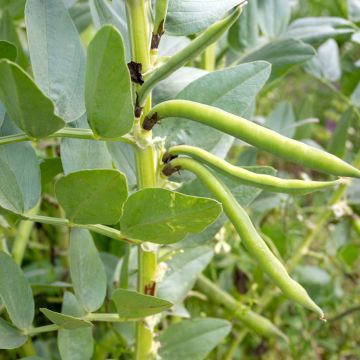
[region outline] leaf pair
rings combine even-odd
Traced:
[[[35,138],[42,138],[52,134],[64,127],[66,121],[74,120],[84,112],[83,99],[83,82],[85,57],[78,33],[65,6],[62,1],[40,0],[28,0],[26,6],[26,24],[30,55],[32,62],[32,68],[36,83],[19,67],[14,63],[4,60],[0,61],[0,97],[12,121],[29,136]]]
[[[67,312],[60,314],[47,309],[40,310],[54,323],[65,329],[77,329],[87,327],[91,327],[91,322],[81,317],[87,313],[91,313],[99,309],[103,304],[106,294],[107,281],[105,269],[89,231],[84,229],[73,229],[71,232],[69,252],[70,271],[74,292],[79,303],[77,312]],[[132,291],[122,289],[118,289],[113,292],[112,298],[115,304],[120,319],[135,319],[149,316],[167,309],[173,305],[169,302],[155,297],[145,295]],[[68,295],[65,294],[64,304]]]
[[[65,126],[65,122],[54,113],[54,106],[51,100],[42,93],[42,92],[26,72],[21,69],[18,65],[8,60],[0,60],[0,99],[3,103],[10,117],[16,124],[22,130],[31,137],[36,138],[40,138],[45,137],[57,131]]]
[[[182,239],[189,233],[195,233],[199,232],[216,220],[222,210],[220,204],[214,200],[181,194],[163,189],[144,189],[134,193],[128,198],[126,177],[118,170],[103,169],[101,170],[85,170],[69,174],[60,179],[56,185],[56,192],[59,202],[65,210],[68,219],[74,224],[102,224],[113,225],[120,221],[123,236],[133,239],[154,242],[160,244],[167,244],[176,242]]]
[[[103,138],[119,137],[130,131],[133,121],[131,82],[125,59],[125,52],[122,38],[120,34],[113,26],[105,25],[95,36],[89,46],[87,60],[77,31],[67,10],[62,1],[42,0],[28,0],[26,7],[26,19],[29,42],[30,53],[36,81],[44,92],[54,101],[57,112],[65,121],[69,122],[79,118],[87,111],[88,121],[95,134]]]
[[[1,41],[0,47],[0,99],[3,103],[11,119],[28,135],[33,138],[41,138],[46,137],[63,128],[65,124],[78,118],[87,111],[89,124],[96,135],[106,138],[119,137],[130,131],[133,123],[133,112],[131,82],[125,59],[125,52],[122,37],[114,27],[106,25],[98,32],[89,47],[87,64],[85,69],[86,58],[78,33],[67,10],[62,1],[40,0],[29,0],[26,6],[26,21],[32,67],[36,83],[16,64],[10,61],[16,56],[16,48],[8,42]]]

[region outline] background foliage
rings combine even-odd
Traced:
[[[202,234],[189,236],[178,244],[163,248],[161,256],[167,270],[157,292],[158,297],[177,304],[161,322],[161,357],[169,359],[201,359],[211,350],[206,344],[220,344],[208,355],[208,359],[360,359],[360,285],[360,182],[356,179],[343,188],[344,196],[337,197],[329,191],[298,197],[264,192],[230,183],[239,201],[245,206],[270,247],[289,267],[294,275],[327,314],[327,323],[320,322],[315,315],[288,301],[271,285],[255,263],[247,254],[232,227],[221,217]],[[154,102],[177,98],[208,103],[246,117],[288,136],[325,149],[352,163],[360,150],[360,29],[360,2],[356,0],[249,0],[248,6],[238,21],[217,44],[158,85],[154,94]],[[35,296],[36,327],[63,320],[51,318],[52,314],[38,310],[43,307],[68,315],[68,324],[74,324],[74,317],[83,315],[83,309],[96,311],[113,289],[126,281],[121,275],[127,247],[102,235],[92,233],[96,247],[86,245],[87,234],[81,237],[85,247],[67,249],[68,228],[24,221],[17,222],[6,213],[0,218],[1,248],[21,255],[14,260],[20,264]],[[29,194],[26,189],[41,176],[42,189],[35,189],[21,203],[12,203],[14,212],[32,209],[40,193],[42,197],[41,207],[34,211],[51,216],[64,217],[55,197],[53,178],[61,173],[70,174],[77,170],[115,167],[126,174],[130,191],[135,188],[136,181],[133,155],[127,144],[70,139],[38,141],[33,147],[37,156],[25,144],[0,147],[0,167],[6,171],[6,163],[12,156],[26,159],[27,168],[16,169],[14,176],[22,194]],[[45,359],[75,359],[129,358],[134,344],[133,323],[102,323],[93,331],[84,320],[79,328],[40,335],[17,350],[0,350],[0,359],[15,359],[32,355]],[[214,130],[192,125],[182,119],[160,125],[157,135],[168,135],[167,144],[184,142],[200,146],[239,165],[273,165],[282,177],[307,177],[322,180],[322,175],[281,161]],[[0,39],[15,44],[17,51],[10,47],[8,56],[31,73],[40,88],[55,101],[56,111],[67,121],[81,115],[85,105],[81,95],[73,94],[70,100],[58,99],[41,72],[29,65],[29,52],[36,44],[25,30],[40,24],[24,23],[24,0],[0,0]],[[202,17],[189,25],[186,13],[172,0],[165,34],[160,49],[160,56],[171,55],[189,43],[194,34],[205,29],[234,6],[236,1],[220,1],[217,9],[205,9]],[[110,22],[126,35],[122,1],[107,2],[64,0],[84,46],[88,44],[101,24]],[[235,300],[270,319],[289,339],[288,343],[282,339],[262,337],[248,330],[241,318],[203,291],[198,277],[202,272]],[[72,43],[74,51],[72,61],[76,60],[79,67],[84,66],[79,43],[73,40],[72,28],[63,21],[62,43],[50,56],[55,59],[66,44]],[[24,303],[23,314],[7,309],[7,315],[19,328],[32,323],[34,315],[31,300],[21,296],[16,300]],[[80,265],[84,258],[93,260],[88,282],[96,288],[95,292],[73,279],[82,279]],[[195,179],[189,178],[181,190],[185,194],[207,195]],[[14,128],[0,107],[1,136],[14,133]],[[136,254],[131,253],[129,259],[130,284],[135,282]],[[0,286],[12,286],[19,281],[0,271]],[[3,334],[8,333],[21,343],[27,340],[3,326]],[[31,293],[25,281],[19,282],[19,293]],[[80,118],[70,126],[86,128],[86,119]],[[29,240],[26,249],[14,250],[24,237]],[[169,303],[159,301],[154,305],[166,310]],[[75,296],[70,292],[69,263]],[[33,169],[37,159],[41,159],[39,174]],[[205,88],[213,90],[211,101],[206,97]],[[27,181],[20,181],[23,171],[27,173]],[[114,170],[110,170],[119,181],[124,181]],[[128,295],[118,293],[114,300],[119,299]],[[107,300],[103,308],[115,306]],[[206,334],[205,339],[196,338],[196,334]],[[175,131],[174,126],[181,126],[182,131]],[[129,220],[129,234],[134,231]],[[71,236],[80,236],[77,229]],[[176,344],[181,336],[181,348]],[[69,76],[69,90],[73,79]],[[106,278],[108,287],[102,286]],[[130,312],[136,314],[136,306]],[[190,317],[197,320],[181,320]]]

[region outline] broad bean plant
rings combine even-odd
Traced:
[[[277,114],[270,125],[255,118],[257,94],[261,91],[270,91],[289,70],[305,63],[306,72],[323,79],[322,67],[315,48],[326,40],[339,36],[345,41],[356,34],[357,28],[352,21],[339,18],[308,18],[291,21],[291,2],[287,0],[216,0],[212,1],[140,0],[40,0],[0,1],[0,208],[1,213],[0,292],[0,358],[63,359],[179,359],[232,358],[240,339],[225,352],[218,347],[233,337],[237,326],[263,338],[273,338],[287,346],[287,332],[256,310],[250,301],[243,302],[214,281],[214,238],[225,232],[234,237],[258,268],[269,288],[267,302],[271,301],[272,286],[295,306],[293,310],[320,323],[328,316],[300,282],[290,274],[313,239],[306,238],[292,263],[286,264],[246,209],[263,192],[301,196],[320,191],[333,194],[332,206],[340,199],[352,178],[360,178],[359,160],[344,157],[343,152],[347,129],[338,128],[339,137],[327,151],[288,133],[280,124],[287,115]],[[243,166],[234,159],[234,148],[258,151],[311,171],[314,180],[277,176],[275,169],[263,162],[261,166]],[[183,303],[189,294],[216,304],[223,309],[223,317],[206,316],[206,311],[192,317]]]

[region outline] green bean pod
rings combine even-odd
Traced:
[[[205,275],[200,275],[197,280],[196,284],[197,288],[213,301],[218,304],[222,305],[229,311],[249,329],[261,336],[269,337],[279,337],[287,341],[289,341],[285,334],[268,319],[254,312],[238,302],[230,295],[208,279]]]
[[[164,25],[167,13],[169,0],[156,0],[155,10],[154,29],[153,34],[158,36],[159,34],[160,38],[164,31]]]
[[[228,188],[207,169],[205,167],[194,160],[186,158],[177,158],[171,161],[169,165],[178,170],[184,169],[193,172],[213,194],[218,201],[222,203],[223,209],[225,213],[237,231],[250,254],[255,258],[262,269],[282,291],[285,296],[309,309],[318,313],[323,320],[324,314],[320,307],[314,303],[302,286],[291,278],[284,266],[274,254],[270,250],[264,241],[257,232],[245,210],[238,203]]]
[[[340,180],[332,181],[312,181],[292,180],[284,179],[269,175],[255,173],[240,167],[235,166],[202,149],[196,147],[184,145],[180,145],[178,146],[174,146],[169,149],[169,153],[173,155],[187,155],[201,162],[205,163],[214,169],[218,170],[224,174],[232,177],[245,185],[254,186],[261,189],[273,192],[285,193],[295,195],[302,195],[332,187],[340,183]]]
[[[228,30],[235,21],[237,20],[241,13],[243,7],[239,6],[227,17],[215,23],[199,36],[193,40],[190,44],[170,58],[167,62],[155,70],[142,86],[138,94],[138,103],[140,107],[143,107],[147,97],[156,84],[167,77],[187,63],[190,60],[196,57],[200,54],[210,45],[218,40],[222,36],[224,32]]]
[[[247,120],[214,107],[186,100],[171,100],[156,105],[149,113],[143,123],[148,124],[151,120],[155,123],[162,119],[173,117],[180,117],[199,122],[224,132],[244,141],[258,148],[298,164],[326,173],[339,176],[360,177],[360,171],[334,155],[281,135],[271,130]]]

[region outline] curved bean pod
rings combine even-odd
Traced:
[[[233,23],[237,20],[241,13],[243,7],[239,6],[229,16],[224,19],[217,22],[211,26],[203,33],[192,41],[188,46],[181,50],[173,56],[165,63],[153,72],[152,74],[145,82],[142,86],[138,94],[138,104],[141,108],[143,106],[147,97],[156,84],[167,77],[187,63],[187,62],[200,54],[210,45],[218,40],[222,36],[224,32],[230,28]]]
[[[360,177],[360,171],[337,157],[331,154],[295,140],[288,138],[262,126],[256,124],[252,122],[214,107],[186,100],[171,100],[156,105],[149,113],[144,121],[144,125],[152,121],[153,125],[159,120],[171,117],[180,117],[199,122],[219,130],[236,137],[258,148],[298,164],[326,173],[339,176]]]
[[[251,254],[257,261],[260,266],[281,290],[285,296],[309,309],[318,313],[323,320],[324,314],[320,307],[314,303],[302,286],[291,278],[284,266],[274,254],[270,250],[264,241],[257,232],[245,210],[240,206],[228,188],[223,184],[208,170],[203,166],[194,160],[185,158],[177,158],[171,161],[170,165],[177,169],[184,169],[193,172],[213,194],[218,201],[222,203],[223,209],[229,219],[237,231],[246,247]]]
[[[242,183],[269,191],[284,193],[295,195],[302,195],[335,186],[341,182],[340,180],[332,181],[312,181],[292,180],[284,179],[269,175],[263,174],[259,174],[231,164],[204,150],[196,147],[184,145],[180,145],[178,146],[174,146],[169,149],[169,153],[173,155],[187,155],[200,161],[205,163],[211,167],[220,171],[226,175],[229,175]]]

